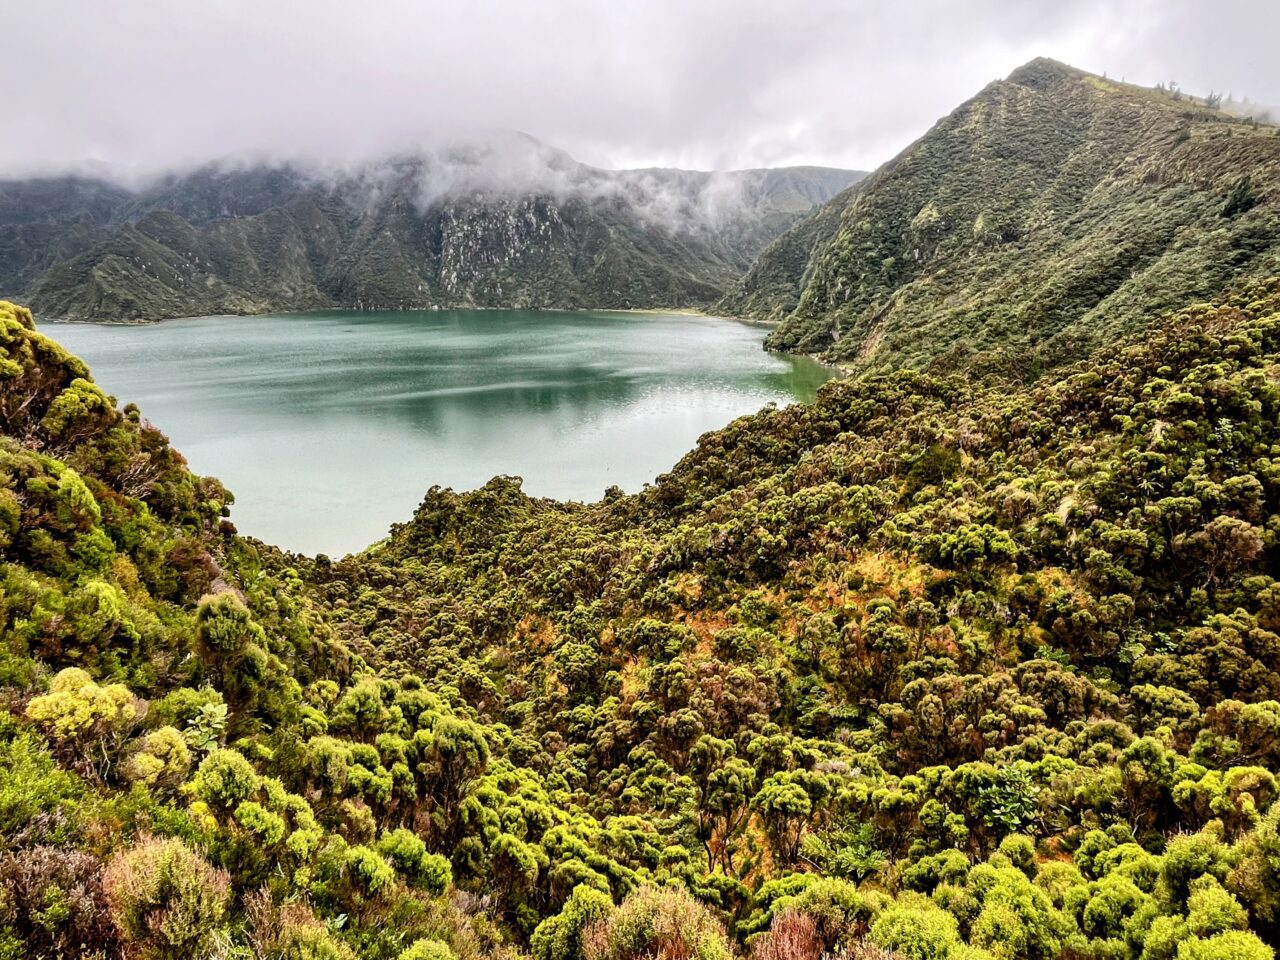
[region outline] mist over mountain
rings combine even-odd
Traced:
[[[342,306],[373,309],[466,306],[583,307],[678,307],[706,305],[719,297],[767,244],[805,213],[860,179],[860,172],[814,167],[708,172],[659,168],[613,171],[588,166],[526,135],[503,134],[437,144],[400,155],[356,162],[220,163],[131,185],[86,176],[0,181],[0,294],[27,300],[50,317],[115,321]]]

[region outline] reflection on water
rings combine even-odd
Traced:
[[[219,476],[238,496],[232,515],[241,531],[295,550],[337,554],[361,548],[384,535],[391,522],[407,519],[429,486],[472,488],[501,473],[523,476],[530,494],[592,501],[612,483],[632,492],[675,463],[701,434],[768,403],[810,399],[830,372],[811,361],[765,354],[761,349],[764,330],[728,321],[669,315],[520,311],[336,312],[240,318],[203,318],[143,326],[49,325],[44,329],[90,363],[96,380],[122,400],[136,402],[187,456],[196,471]]]

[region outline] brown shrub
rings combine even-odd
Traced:
[[[0,855],[0,919],[23,943],[27,956],[119,958],[122,946],[112,921],[103,885],[102,862],[90,854],[46,846],[38,846]]]
[[[355,956],[349,947],[334,938],[323,921],[316,917],[310,906],[304,902],[277,904],[266,886],[245,897],[246,937],[254,956],[260,960],[355,960]]]
[[[824,945],[819,935],[815,921],[805,913],[794,910],[786,910],[775,917],[767,933],[755,940],[751,952],[752,960],[819,960],[824,951]]]
[[[230,893],[229,877],[177,839],[143,838],[137,845],[116,855],[108,865],[102,880],[114,922],[126,944],[128,956],[144,960],[188,960],[207,952],[225,917]]]

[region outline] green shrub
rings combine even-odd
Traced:
[[[447,944],[437,939],[419,939],[399,954],[397,960],[456,960],[453,952]]]
[[[542,921],[534,931],[530,943],[530,950],[534,960],[583,960],[583,933],[590,925],[605,918],[613,909],[612,899],[606,894],[587,885],[580,885],[575,887],[559,913]]]
[[[232,809],[254,794],[260,784],[260,778],[250,762],[239,752],[228,749],[216,749],[201,762],[190,784],[193,795],[214,809]]]
[[[389,890],[395,883],[395,871],[377,852],[366,846],[358,845],[349,848],[346,853],[346,867],[358,888],[367,896],[377,896]]]
[[[877,945],[896,952],[907,960],[946,960],[951,950],[960,943],[958,925],[951,914],[937,908],[894,905],[881,912],[871,927],[870,938]]]
[[[137,717],[135,698],[123,684],[99,685],[81,668],[65,668],[54,677],[48,694],[32,698],[25,709],[28,718],[40,725],[59,746],[64,748],[69,756],[86,759],[106,739],[127,728]]]
[[[1235,929],[1247,929],[1249,916],[1237,899],[1231,894],[1212,876],[1206,875],[1192,882],[1190,886],[1187,926],[1196,937],[1208,937]]]
[[[450,862],[441,855],[428,852],[425,842],[413,832],[403,828],[399,828],[383,835],[378,841],[377,849],[405,878],[412,885],[424,888],[433,894],[442,894],[452,881]]]
[[[79,778],[57,767],[40,738],[31,732],[13,734],[3,728],[5,715],[0,715],[0,834],[9,839],[19,830],[28,830],[37,823],[50,820],[50,815],[74,814],[76,802],[84,795],[84,787]]]
[[[1031,837],[1017,834],[1011,834],[1002,839],[997,851],[1007,857],[1012,865],[1034,879],[1036,873],[1035,850],[1035,844]]]
[[[1192,938],[1179,944],[1175,960],[1275,960],[1275,952],[1253,933],[1242,931],[1230,931],[1208,938]]]
[[[190,749],[181,733],[172,726],[164,726],[147,734],[139,740],[121,770],[123,777],[130,782],[141,783],[153,789],[170,789],[177,786],[185,777],[191,765]]]

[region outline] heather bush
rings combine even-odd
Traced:
[[[824,951],[824,945],[818,933],[816,922],[807,914],[788,908],[773,919],[768,932],[753,940],[750,956],[754,960],[819,960]]]
[[[24,946],[28,956],[67,957],[117,954],[120,945],[103,884],[103,865],[99,859],[87,853],[47,845],[0,854],[0,928]]]
[[[247,895],[244,899],[247,939],[255,957],[273,960],[355,960],[355,955],[348,946],[335,938],[327,926],[314,913],[307,903],[299,901],[277,904],[268,888],[264,887]]]
[[[584,960],[637,960],[657,956],[695,960],[729,960],[732,954],[723,926],[707,908],[696,901],[684,889],[647,886],[634,891],[609,915],[588,927],[583,939]]]
[[[121,851],[108,863],[103,882],[112,917],[130,951],[142,960],[190,960],[208,950],[225,919],[230,897],[230,881],[226,872],[215,868],[178,839],[145,838],[133,847]]]

